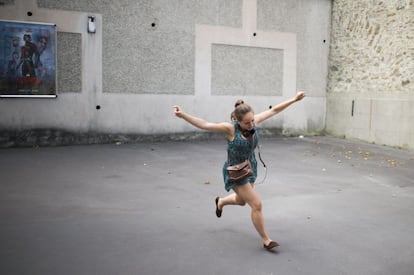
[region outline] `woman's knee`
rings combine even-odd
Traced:
[[[256,199],[258,200],[255,200],[250,203],[250,207],[252,208],[252,211],[261,211],[262,209],[262,203],[260,199]]]
[[[262,203],[259,196],[258,197],[253,188],[253,185],[246,185],[248,184],[244,185],[234,188],[234,190],[236,194],[236,203],[239,205],[243,206],[247,204],[255,211],[261,211],[262,207]]]
[[[245,206],[246,204],[246,203],[240,196],[236,195],[236,204],[241,206]]]

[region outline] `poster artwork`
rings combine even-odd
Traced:
[[[56,97],[56,25],[51,24],[28,22],[6,21],[0,21],[0,97],[28,97],[45,96]]]

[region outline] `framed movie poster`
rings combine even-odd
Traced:
[[[0,20],[0,97],[50,97],[54,98],[57,96],[56,69],[56,25],[54,24],[29,22],[5,21]]]

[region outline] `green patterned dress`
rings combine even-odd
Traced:
[[[228,141],[227,146],[227,152],[230,159],[230,165],[234,165],[241,162],[245,161],[248,157],[252,148],[251,141],[252,143],[252,138],[246,139],[242,136],[238,123],[234,120],[233,124],[235,128],[235,136],[233,141]],[[253,169],[254,175],[240,182],[234,182],[230,181],[227,169],[228,164],[226,159],[222,170],[225,186],[226,191],[230,191],[234,186],[239,185],[243,185],[247,183],[254,183],[257,177],[257,163],[254,151],[254,148],[256,148],[258,141],[258,133],[255,125],[254,128],[256,131],[253,137],[254,141],[253,152],[251,153],[250,160]]]

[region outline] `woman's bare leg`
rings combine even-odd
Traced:
[[[221,211],[225,205],[237,205],[244,206],[246,203],[242,198],[235,193],[233,193],[223,198],[219,198],[218,205],[218,207]]]
[[[254,189],[252,184],[244,184],[244,185],[233,187],[236,194],[236,198],[239,198],[250,206],[252,210],[251,215],[252,222],[256,229],[262,239],[264,245],[268,245],[272,241],[269,237],[265,229],[264,218],[262,212],[262,203],[260,198]]]

